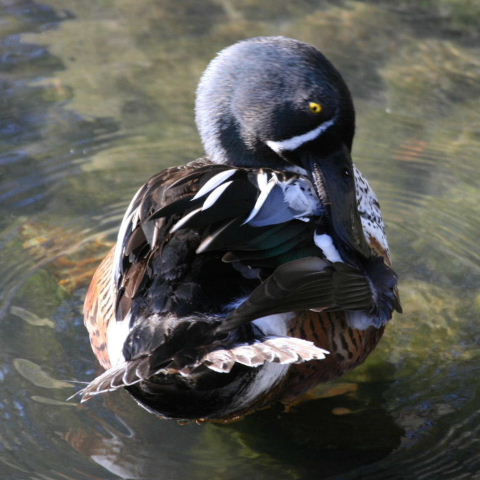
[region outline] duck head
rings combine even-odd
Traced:
[[[201,79],[197,92],[196,121],[207,154],[213,162],[252,168],[269,168],[293,171],[309,176],[320,198],[328,206],[331,226],[338,245],[346,261],[358,254],[367,258],[372,254],[364,236],[357,208],[351,151],[355,125],[355,114],[350,92],[338,71],[315,47],[296,40],[283,37],[259,37],[239,42],[221,51],[207,68]]]

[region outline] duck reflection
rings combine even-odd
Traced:
[[[65,438],[73,447],[112,474],[125,479],[152,479],[164,474],[173,479],[187,478],[194,479],[219,478],[231,480],[245,478],[325,478],[347,472],[382,459],[400,445],[403,430],[383,407],[383,394],[388,387],[387,383],[343,383],[315,392],[315,398],[293,407],[287,413],[279,406],[255,414],[233,424],[182,425],[159,420],[153,421],[150,415],[135,407],[125,398],[116,398],[109,403],[104,418],[91,418],[92,422],[82,422],[82,426],[69,431]],[[84,412],[93,416],[90,408]]]
[[[201,427],[197,425],[190,425],[183,427],[174,422],[168,422],[157,419],[136,406],[127,394],[123,392],[119,395],[105,400],[105,409],[96,409],[97,414],[90,409],[82,409],[88,417],[82,420],[79,425],[71,428],[66,432],[65,439],[73,448],[112,474],[122,479],[144,479],[163,478],[164,473],[169,478],[192,478],[188,473],[189,453],[198,444]]]
[[[387,384],[369,383],[364,384],[346,383],[319,393],[319,398],[301,404],[291,410],[288,414],[272,409],[248,418],[232,427],[242,432],[242,438],[258,454],[274,457],[286,467],[296,472],[295,478],[326,478],[337,474],[346,473],[357,468],[377,461],[385,457],[400,445],[404,431],[383,406],[382,394],[388,386]]]

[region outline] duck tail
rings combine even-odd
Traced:
[[[83,388],[67,399],[69,400],[79,395],[81,403],[85,402],[98,395],[136,384],[147,379],[152,375],[149,366],[149,357],[144,357],[131,361],[123,362],[108,369],[89,383]]]
[[[263,338],[257,339],[253,343],[238,344],[228,348],[219,348],[205,354],[194,366],[196,368],[201,365],[204,365],[215,372],[224,373],[229,373],[236,363],[244,365],[252,368],[259,367],[267,363],[274,363],[285,364],[300,363],[312,360],[319,360],[324,359],[329,352],[314,345],[313,342],[294,337],[272,336],[268,336]],[[189,373],[192,367],[186,367],[180,373]]]
[[[168,366],[152,371],[151,356],[142,357],[132,361],[124,362],[107,370],[71,397],[80,396],[82,403],[98,395],[147,381],[154,375],[160,375],[179,374],[186,377],[204,367],[218,373],[229,373],[236,363],[253,368],[260,367],[267,363],[291,364],[324,359],[329,352],[316,346],[312,342],[295,337],[269,336],[259,338],[250,343],[235,344],[229,347],[221,347],[208,352],[192,363],[179,368],[174,366],[174,362]]]

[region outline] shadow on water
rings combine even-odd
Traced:
[[[195,0],[82,1],[78,0],[3,0],[0,9],[0,477],[12,480],[42,480],[136,478],[308,479],[312,478],[445,480],[474,478],[480,472],[478,355],[480,300],[478,160],[480,149],[479,57],[480,7],[470,0],[307,0],[275,3],[265,0]],[[91,273],[112,243],[118,223],[132,194],[150,175],[170,165],[183,163],[202,154],[192,115],[195,86],[200,73],[217,50],[243,37],[279,33],[319,45],[340,69],[352,89],[358,112],[358,132],[353,157],[380,195],[395,263],[401,275],[401,293],[406,313],[391,322],[378,349],[364,364],[339,382],[318,388],[315,398],[284,413],[277,406],[230,425],[184,425],[159,421],[136,406],[125,392],[83,405],[64,401],[76,388],[67,381],[91,379],[98,372],[82,322],[82,302]]]
[[[231,480],[249,477],[258,478],[325,478],[348,472],[382,459],[399,446],[404,432],[384,409],[381,395],[387,386],[379,383],[361,385],[353,384],[343,385],[336,391],[347,390],[344,394],[325,394],[323,398],[309,401],[295,407],[287,414],[277,407],[257,413],[237,423],[226,425],[191,425],[180,426],[172,422],[159,421],[158,428],[153,429],[143,423],[149,419],[124,410],[126,406],[109,402],[109,407],[116,417],[110,416],[110,420],[97,418],[97,429],[89,432],[84,428],[70,428],[65,438],[74,449],[121,478],[152,478],[160,470],[167,471],[175,478],[182,478],[183,474],[195,479],[218,477]],[[156,453],[160,445],[163,450],[161,458]],[[181,450],[172,443],[172,436]],[[135,431],[128,425],[135,424]]]
[[[382,402],[382,392],[386,386],[379,385],[358,385],[353,393],[324,398],[307,402],[295,407],[288,415],[273,409],[253,416],[230,428],[239,432],[243,441],[256,454],[266,455],[291,472],[295,472],[302,478],[324,478],[348,472],[377,461],[385,457],[400,445],[403,429],[396,424],[392,416],[387,413]]]

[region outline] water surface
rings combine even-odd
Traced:
[[[276,3],[265,0],[115,0],[44,0],[1,0],[0,7],[0,478],[16,480],[115,479],[311,479],[480,479],[480,390],[479,377],[480,249],[479,181],[480,129],[480,6],[471,0],[334,1],[310,0]],[[159,421],[142,410],[122,391],[84,405],[64,400],[78,388],[70,380],[89,380],[99,371],[82,324],[82,302],[91,273],[113,241],[118,224],[132,194],[150,175],[168,166],[186,162],[202,154],[193,119],[194,90],[200,74],[216,51],[244,37],[282,33],[314,44],[324,51],[345,76],[355,99],[358,121],[354,158],[380,196],[406,313],[393,319],[380,346],[363,366],[331,385],[320,387],[313,398],[287,413],[276,407],[233,425],[183,425]]]

